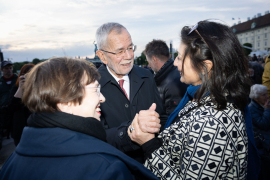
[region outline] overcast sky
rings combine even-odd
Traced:
[[[12,62],[31,61],[35,58],[45,59],[55,56],[69,56],[94,57],[94,50],[95,32],[100,25],[107,22],[117,22],[123,25],[127,28],[131,35],[133,43],[137,45],[135,56],[139,56],[144,49],[146,44],[153,39],[161,39],[166,41],[168,45],[172,40],[174,48],[178,48],[179,42],[179,33],[182,27],[186,25],[193,25],[201,20],[210,19],[218,19],[224,22],[230,26],[238,22],[238,17],[242,22],[247,21],[247,17],[252,17],[258,13],[265,14],[265,11],[270,10],[270,0],[206,0],[202,1],[188,0],[88,0],[0,0],[0,47],[4,55],[4,59],[9,58]]]

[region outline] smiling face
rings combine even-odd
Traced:
[[[107,65],[111,71],[116,77],[121,78],[130,72],[133,66],[134,52],[130,52],[125,50],[129,47],[133,45],[130,34],[129,34],[127,30],[123,29],[122,30],[120,34],[119,34],[115,31],[110,32],[107,39],[108,45],[108,49],[103,49],[114,53],[123,50],[126,52],[124,54],[124,55],[118,58],[115,54],[108,53],[101,51],[98,53],[102,53],[101,61],[102,59],[103,63]]]
[[[185,45],[181,43],[178,50],[178,55],[174,62],[174,66],[177,66],[180,73],[181,77],[180,81],[186,84],[190,84],[194,86],[201,84],[202,82],[199,76],[199,75],[194,69],[192,65],[190,57],[188,55],[186,56],[184,62],[184,66],[183,64],[183,60],[185,52],[186,45]],[[183,71],[183,67],[184,69],[184,74]]]
[[[101,112],[100,111],[100,103],[106,102],[105,101],[105,97],[100,92],[98,80],[94,82],[85,86],[85,93],[82,101],[81,104],[77,103],[78,104],[71,103],[67,103],[59,105],[59,109],[64,112],[75,115],[85,117],[93,117],[100,121]]]

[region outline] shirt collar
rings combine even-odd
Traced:
[[[121,78],[116,77],[111,71],[106,64],[106,67],[108,71],[118,83],[120,81],[118,80],[124,79],[125,82],[129,82],[129,78],[127,74]]]

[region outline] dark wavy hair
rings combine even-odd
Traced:
[[[196,72],[198,72],[199,76],[202,81],[202,85],[198,90],[195,95],[198,103],[200,103],[200,99],[208,92],[210,93],[210,97],[217,107],[217,109],[225,109],[227,102],[232,100],[238,109],[242,109],[247,105],[250,88],[250,81],[248,75],[248,61],[244,54],[241,46],[236,36],[228,26],[220,23],[204,20],[206,21],[199,21],[197,29],[198,33],[194,30],[189,34],[191,27],[186,26],[181,29],[181,41],[186,47],[183,60],[184,61],[186,56],[190,57],[192,66]],[[213,65],[208,77],[208,69],[204,62],[206,60],[210,60]],[[230,96],[230,99],[226,98]]]

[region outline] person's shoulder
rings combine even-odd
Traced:
[[[133,65],[133,69],[132,69],[131,73],[134,73],[142,77],[153,77],[153,74],[147,69],[140,67],[136,65]]]

